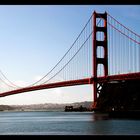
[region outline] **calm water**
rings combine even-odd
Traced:
[[[107,115],[95,114],[92,112],[0,112],[0,135],[140,135],[140,120],[124,119],[109,119]]]

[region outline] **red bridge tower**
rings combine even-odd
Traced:
[[[102,76],[107,77],[108,75],[108,58],[107,41],[107,14],[106,12],[101,14],[102,13],[96,13],[94,10],[93,17],[93,74],[94,80],[93,85],[94,99],[93,108],[96,109],[97,99],[97,95],[99,94],[100,90],[100,88],[102,84],[98,82],[98,72],[97,74],[98,68],[98,64],[102,64],[104,68],[104,75]],[[101,58],[97,57],[97,48],[99,47],[103,47],[104,53],[104,54],[103,58]],[[103,24],[102,26],[98,26],[97,23],[97,17],[100,21],[101,18],[103,20]],[[105,39],[101,40],[98,40],[97,37],[97,32],[98,34],[98,35],[103,33],[104,37],[103,38]]]

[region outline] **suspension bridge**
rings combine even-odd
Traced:
[[[20,93],[38,90],[53,88],[89,84],[93,85],[93,99],[94,103],[93,106],[95,107],[98,98],[100,94],[100,90],[101,90],[104,83],[110,83],[116,81],[140,80],[140,36],[122,24],[107,12],[103,13],[96,13],[95,10],[87,22],[78,36],[69,49],[52,69],[45,75],[37,81],[25,87],[20,87],[16,85],[12,82],[1,72],[1,76],[4,78],[0,78],[0,82],[1,82],[0,86],[1,90],[0,97],[2,97]]]

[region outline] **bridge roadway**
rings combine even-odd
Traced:
[[[19,94],[20,93],[32,91],[45,89],[54,88],[61,87],[72,86],[81,85],[90,84],[94,84],[94,81],[98,82],[96,83],[101,83],[115,81],[121,81],[125,80],[123,81],[130,80],[140,80],[140,72],[136,72],[138,73],[121,74],[117,75],[112,75],[104,77],[100,77],[94,78],[96,77],[81,79],[77,80],[73,80],[61,82],[52,83],[40,85],[33,86],[29,87],[30,86],[22,88],[6,92],[1,93],[0,96],[1,97],[7,96],[15,94]]]

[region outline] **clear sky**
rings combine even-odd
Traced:
[[[0,8],[0,69],[6,76],[9,79],[13,82],[19,85],[27,85],[34,82],[46,74],[58,61],[62,57],[72,44],[76,38],[91,15],[94,10],[97,12],[103,12],[107,11],[111,15],[123,24],[138,34],[140,34],[140,5],[85,5],[87,6],[81,5],[43,5],[16,5],[18,6],[10,5],[1,5]],[[92,85],[88,85],[86,86],[82,86],[68,87],[52,89],[30,92],[4,97],[0,99],[0,104],[25,104],[48,103],[65,103],[85,101],[93,101]]]

